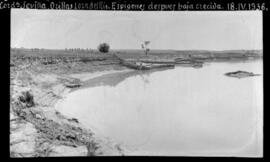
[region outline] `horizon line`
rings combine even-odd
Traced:
[[[150,49],[151,52],[151,50],[153,51],[157,50],[162,51],[169,51],[167,50],[174,51],[239,51],[250,50],[248,51],[253,50],[264,50],[262,49],[219,49],[221,50],[215,49]],[[12,49],[16,48],[17,49],[35,49],[52,50],[57,50],[74,49],[82,49],[86,50],[84,49],[93,50],[99,50],[95,48],[39,48],[35,47],[31,48],[21,47],[9,47]],[[140,48],[136,49],[132,48],[128,49],[123,48],[119,49],[120,48],[116,49],[109,49],[112,50],[144,50],[142,49],[138,49]]]

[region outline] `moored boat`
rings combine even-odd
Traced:
[[[176,66],[173,64],[165,64],[161,63],[163,64],[155,63],[147,63],[139,61],[129,61],[121,60],[121,64],[127,67],[138,70],[149,70],[155,68],[172,68]]]

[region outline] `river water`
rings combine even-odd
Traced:
[[[128,155],[163,155],[188,156],[262,156],[262,133],[263,95],[263,77],[262,60],[230,63],[228,62],[215,62],[206,64],[203,68],[178,67],[171,69],[161,71],[147,72],[126,72],[121,74],[101,77],[100,79],[89,81],[89,87],[78,90],[71,93],[60,103],[57,106],[58,111],[67,116],[76,118],[87,127],[94,129],[96,133],[110,138],[126,147],[129,151]],[[250,77],[241,79],[230,77],[223,75],[227,72],[237,71],[240,70],[261,74],[261,76]],[[93,83],[103,83],[101,84],[91,84]]]

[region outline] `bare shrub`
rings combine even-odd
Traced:
[[[25,103],[27,107],[31,107],[35,105],[34,101],[34,97],[29,91],[25,91],[23,92],[22,93],[20,97],[19,95],[19,100],[24,103]]]

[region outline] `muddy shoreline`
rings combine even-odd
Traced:
[[[70,93],[74,89],[68,87],[67,83],[79,84],[83,85],[85,81],[107,74],[111,74],[128,70],[119,66],[115,71],[114,67],[101,66],[97,70],[93,65],[89,73],[85,67],[79,67],[80,62],[73,63],[74,66],[79,66],[76,68],[84,68],[84,73],[80,74],[74,70],[70,70],[68,74],[66,74],[66,67],[57,69],[57,71],[51,70],[52,66],[47,64],[43,67],[38,69],[42,65],[35,60],[30,64],[17,64],[11,67],[11,83],[10,88],[11,92],[10,103],[10,157],[39,157],[62,156],[83,156],[124,155],[124,149],[118,144],[103,137],[97,137],[93,131],[85,128],[77,119],[66,117],[54,109],[56,104],[56,103],[64,99],[66,95]],[[32,96],[32,101],[30,102],[26,93]],[[24,62],[21,60],[15,60],[19,62]],[[68,67],[69,65],[61,64]],[[100,61],[104,63],[104,60]]]

